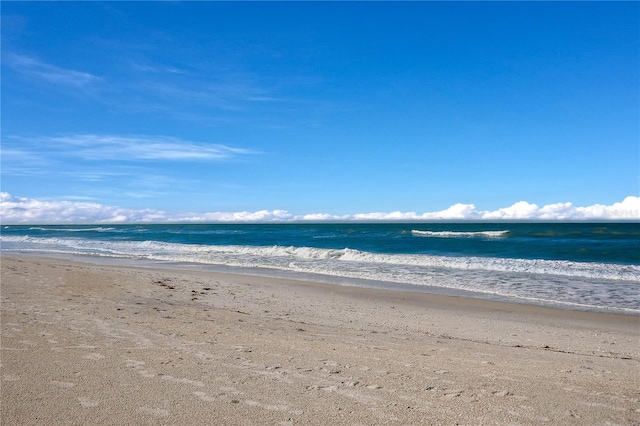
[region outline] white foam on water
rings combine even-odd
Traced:
[[[104,227],[82,228],[53,228],[33,227],[29,227],[30,230],[48,231],[65,232],[105,232],[116,231],[116,228],[110,227]]]
[[[630,265],[532,259],[512,259],[488,257],[462,257],[413,254],[382,254],[349,249],[328,249],[288,246],[221,246],[169,243],[154,241],[105,241],[74,238],[39,238],[20,236],[1,236],[2,251],[24,251],[60,253],[184,263],[238,267],[266,268],[303,273],[422,286],[439,287],[496,295],[509,298],[570,306],[640,311],[640,266]]]
[[[412,230],[411,233],[417,236],[431,237],[448,238],[457,238],[480,237],[499,238],[507,235],[511,232],[507,230],[489,231],[442,231],[416,230]]]

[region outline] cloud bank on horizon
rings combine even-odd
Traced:
[[[442,211],[421,213],[396,211],[386,213],[380,212],[345,215],[334,215],[326,213],[318,213],[295,215],[285,210],[268,210],[232,212],[174,213],[151,209],[126,209],[94,203],[70,201],[46,201],[30,198],[16,197],[6,192],[0,192],[0,220],[3,225],[18,224],[62,224],[67,223],[80,224],[109,223],[113,224],[124,223],[260,223],[308,221],[312,222],[335,221],[377,221],[381,222],[469,220],[486,221],[518,220],[527,221],[546,220],[553,221],[640,220],[640,196],[628,196],[623,201],[609,205],[598,204],[584,207],[575,206],[570,202],[550,204],[541,207],[532,203],[521,201],[507,207],[492,211],[482,211],[477,209],[475,205],[458,203]]]

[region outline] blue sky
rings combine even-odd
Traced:
[[[215,220],[222,218],[412,219],[429,218],[580,218],[596,212],[623,210],[622,217],[640,217],[640,2],[356,2],[352,3],[272,2],[2,2],[2,183],[4,221],[54,221]],[[602,213],[604,219],[620,214]]]

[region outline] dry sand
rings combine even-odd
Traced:
[[[640,425],[640,316],[569,311],[451,297],[346,287],[207,272],[105,266],[57,259],[2,256],[1,425],[129,425],[164,424],[195,425],[276,425],[281,424],[354,425],[397,424],[454,425],[526,424],[579,425]]]

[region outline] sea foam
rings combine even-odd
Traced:
[[[507,236],[510,232],[509,230],[487,231],[440,231],[418,230],[411,230],[412,234],[418,236],[432,237],[449,238],[481,237],[497,238]]]
[[[282,246],[209,245],[173,243],[156,241],[123,241],[74,238],[47,238],[20,236],[1,236],[2,252],[10,251],[65,254],[136,260],[145,260],[198,265],[252,268],[310,275],[309,279],[322,281],[322,276],[341,278],[340,284],[350,279],[392,283],[413,286],[417,289],[426,287],[459,290],[534,303],[557,304],[582,308],[640,312],[640,303],[637,298],[640,281],[640,266],[615,264],[549,260],[511,259],[507,258],[439,256],[419,254],[394,254],[374,253],[346,248],[340,249],[326,249],[310,247]]]

